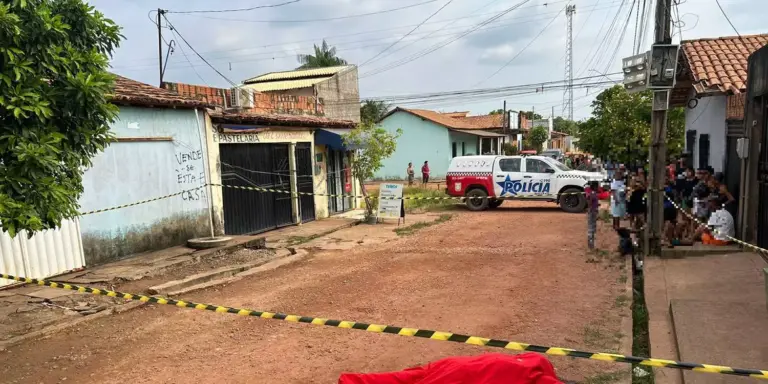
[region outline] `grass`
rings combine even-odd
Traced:
[[[585,344],[589,347],[598,349],[615,351],[617,350],[623,336],[620,332],[608,332],[599,324],[591,324],[584,327],[583,336]]]
[[[631,298],[624,294],[621,294],[616,297],[614,305],[617,308],[622,308],[628,304],[630,302]]]
[[[641,271],[633,277],[633,287],[634,291],[632,307],[633,333],[632,354],[635,356],[646,357],[650,355],[650,343],[648,325],[648,314],[644,296],[644,280]],[[649,374],[643,377],[639,377],[633,374],[632,379],[633,384],[654,384],[654,376],[651,369],[633,363],[633,371],[637,366],[649,373]]]
[[[313,240],[330,234],[335,232],[341,228],[334,228],[327,231],[307,236],[290,236],[286,238],[286,245],[284,246],[291,247],[306,243]]]
[[[598,214],[598,219],[604,222],[605,223],[609,223],[612,221],[612,217],[609,211],[607,210],[600,210]]]
[[[455,204],[460,200],[454,199],[427,199],[423,200],[405,199],[404,201],[406,213],[411,213],[423,211],[432,211],[445,209]],[[404,197],[418,197],[441,198],[450,197],[444,191],[440,190],[417,187],[404,187],[403,194]],[[369,194],[372,199],[374,211],[378,208],[378,198],[379,192],[377,189]]]
[[[429,222],[430,221],[416,223],[411,225],[394,229],[394,231],[397,235],[402,236],[412,235],[419,230],[427,227],[445,222],[451,219],[454,215],[446,214],[442,214],[437,220]]]

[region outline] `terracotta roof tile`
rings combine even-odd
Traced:
[[[767,34],[753,35],[734,36],[682,41],[682,53],[692,73],[696,93],[723,92],[739,93],[746,89],[747,61],[749,55],[768,43],[768,33]]]
[[[191,108],[201,108],[214,107],[206,102],[181,96],[179,94],[117,75],[116,76],[114,87],[114,94],[110,96],[110,101],[116,104],[121,104],[147,106],[161,106]]]
[[[504,114],[494,114],[492,115],[469,116],[462,119],[473,125],[477,126],[482,129],[500,128],[504,127]]]
[[[357,125],[353,121],[334,119],[322,117],[302,115],[289,115],[267,114],[245,113],[219,112],[217,111],[210,114],[213,122],[222,123],[266,124],[280,126],[293,126],[325,128],[353,128]]]
[[[398,110],[408,112],[415,115],[443,126],[454,129],[481,129],[481,128],[470,123],[460,118],[453,118],[435,111],[416,109],[409,109],[398,107],[393,110],[390,114]]]

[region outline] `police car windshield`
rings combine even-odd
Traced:
[[[561,171],[571,171],[571,169],[564,164],[554,159],[550,160],[553,165]]]

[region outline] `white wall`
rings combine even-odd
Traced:
[[[698,105],[694,109],[686,108],[685,117],[685,130],[696,130],[696,141],[693,153],[693,163],[695,168],[699,168],[699,156],[700,134],[709,134],[710,148],[709,164],[714,168],[715,172],[723,172],[726,154],[725,136],[726,138],[726,96],[716,96],[714,97],[706,97],[699,99]]]

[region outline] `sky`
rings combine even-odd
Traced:
[[[621,72],[621,57],[631,56],[636,45],[641,52],[649,49],[653,36],[653,8],[643,44],[635,43],[636,24],[643,24],[634,17],[643,0],[299,0],[282,6],[248,11],[205,13],[173,13],[194,10],[221,10],[280,4],[294,0],[230,0],[225,2],[194,0],[89,0],[90,4],[120,25],[125,38],[111,60],[113,73],[154,85],[159,84],[157,27],[153,20],[158,7],[169,11],[166,16],[174,28],[173,32],[164,21],[162,32],[165,41],[175,40],[175,48],[168,61],[164,80],[229,88],[228,79],[236,83],[266,72],[291,70],[297,67],[297,54],[313,53],[313,46],[324,39],[337,49],[338,56],[359,67],[361,98],[524,85],[530,85],[523,94],[479,98],[455,97],[409,106],[442,111],[469,111],[476,116],[502,107],[504,101],[511,110],[533,110],[545,116],[565,114],[562,88],[537,92],[534,84],[565,79],[566,3],[577,6],[573,19],[573,74],[576,84],[621,79],[616,74],[608,78],[602,75]],[[736,35],[713,0],[673,0],[679,3],[673,13],[675,42],[699,38]],[[761,15],[768,14],[768,0],[719,0],[724,10],[740,34],[768,33],[768,28],[761,20]],[[578,120],[590,116],[590,102],[606,85],[574,86],[574,118]],[[220,72],[223,77],[202,61],[179,36]],[[515,5],[519,6],[498,18],[491,19]],[[422,22],[410,35],[403,37]]]

